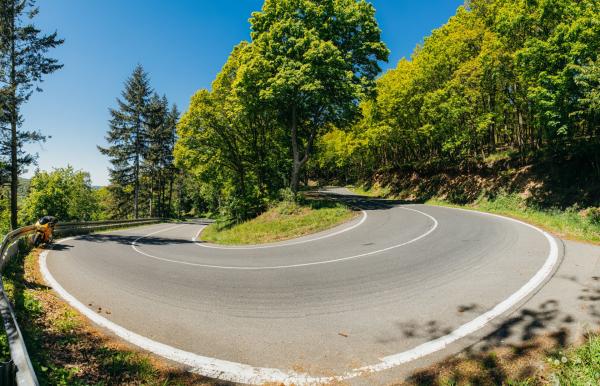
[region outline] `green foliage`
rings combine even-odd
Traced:
[[[598,143],[600,119],[598,53],[600,49],[600,3],[594,0],[563,0],[541,1],[517,0],[472,0],[416,48],[410,60],[403,59],[377,81],[377,96],[361,103],[362,118],[359,122],[324,135],[318,143],[318,162],[312,164],[314,173],[326,179],[342,174],[348,182],[371,179],[375,175],[410,166],[419,167],[425,163],[458,166],[474,161],[482,161],[499,150],[514,149],[521,155],[544,148],[554,152],[565,150],[570,143],[587,140],[591,143]],[[592,169],[600,179],[600,158],[591,159]]]
[[[0,329],[0,364],[7,362],[10,360],[10,351],[9,347],[8,338],[5,331],[3,325]]]
[[[112,185],[126,188],[112,191],[124,194],[121,196],[117,196],[121,206],[132,205],[133,216],[138,219],[139,211],[140,172],[142,158],[147,150],[147,135],[148,107],[152,91],[148,74],[144,70],[142,66],[138,64],[130,77],[126,80],[124,89],[122,93],[122,99],[117,99],[118,109],[110,109],[111,119],[109,123],[109,130],[106,137],[109,147],[104,148],[97,146],[101,153],[108,156],[112,165],[109,170]]]
[[[142,214],[147,217],[167,217],[173,213],[173,191],[174,181],[177,174],[173,164],[173,149],[176,141],[175,132],[179,114],[176,105],[170,108],[166,96],[160,97],[151,89],[149,76],[139,64],[125,83],[121,98],[117,99],[117,108],[110,110],[111,117],[106,138],[109,147],[98,147],[99,151],[110,158],[112,166],[109,170],[111,185],[108,192],[112,197],[109,206],[109,217],[123,218],[132,217],[137,218]]]
[[[282,165],[286,164],[281,142],[277,137],[278,133],[269,129],[270,117],[262,113],[243,108],[240,101],[240,96],[234,88],[238,74],[246,68],[245,62],[250,54],[248,44],[243,43],[234,49],[227,62],[213,84],[212,91],[200,90],[192,97],[189,108],[181,118],[178,127],[178,140],[175,146],[175,161],[180,168],[194,172],[195,178],[193,182],[200,184],[198,189],[202,200],[211,212],[219,211],[225,216],[235,221],[242,221],[255,215],[266,208],[266,202],[284,185],[284,175],[281,170]]]
[[[588,210],[587,217],[590,223],[594,225],[600,226],[600,208],[591,208],[589,209]]]
[[[261,11],[253,14],[251,20],[253,61],[260,64],[252,67],[243,75],[246,80],[240,84],[246,96],[256,105],[255,99],[260,102],[260,108],[271,111],[278,125],[286,131],[290,141],[292,168],[290,178],[290,187],[295,193],[298,189],[299,176],[302,168],[312,155],[315,140],[332,125],[343,125],[351,122],[358,112],[357,100],[372,93],[375,85],[374,80],[380,69],[378,62],[387,60],[388,50],[380,37],[381,32],[374,15],[375,8],[367,1],[345,0],[316,1],[312,0],[266,0]]]
[[[372,94],[375,84],[374,79],[380,70],[378,62],[387,59],[388,51],[380,39],[380,30],[375,19],[373,6],[366,1],[346,0],[290,0],[278,1],[266,0],[261,11],[253,14],[250,20],[252,41],[238,44],[212,85],[212,90],[200,90],[193,97],[187,112],[183,115],[178,128],[179,139],[175,149],[175,158],[179,167],[192,171],[200,184],[212,184],[211,190],[200,186],[204,202],[211,207],[217,206],[222,213],[234,221],[243,221],[263,211],[284,186],[297,192],[302,170],[313,154],[315,141],[334,124],[349,124],[357,115],[359,98]]]
[[[530,223],[538,225],[564,237],[577,239],[590,242],[600,242],[600,222],[597,221],[596,213],[597,209],[589,209],[586,211],[581,211],[577,206],[573,206],[564,210],[557,208],[552,209],[540,208],[533,206],[527,204],[526,200],[517,194],[500,194],[493,198],[482,198],[467,206],[469,208],[504,215],[521,219]],[[429,204],[454,206],[462,204],[461,200],[453,201],[451,196],[446,200],[431,199],[427,203]]]
[[[44,215],[56,216],[61,221],[86,221],[95,220],[101,218],[100,194],[92,188],[89,173],[81,171],[77,171],[70,167],[56,169],[51,172],[37,172],[31,180],[29,195],[22,202],[21,222],[25,224],[31,224]]]
[[[600,337],[593,335],[588,338],[586,343],[580,347],[564,352],[558,352],[547,359],[554,371],[551,377],[556,384],[579,386],[596,385],[600,383]]]
[[[316,200],[282,201],[254,219],[234,225],[230,222],[219,222],[209,225],[201,234],[202,240],[221,244],[256,244],[279,241],[317,232],[330,228],[350,219],[354,215],[352,211],[342,204]]]

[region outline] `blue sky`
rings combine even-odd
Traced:
[[[26,129],[38,129],[51,137],[45,144],[29,146],[29,150],[39,154],[39,168],[45,170],[70,165],[91,173],[93,184],[104,185],[108,183],[108,160],[97,151],[96,144],[105,145],[104,136],[107,129],[108,108],[115,105],[115,98],[120,95],[124,80],[128,77],[136,64],[141,63],[150,74],[153,87],[184,111],[192,94],[198,89],[209,87],[234,45],[249,38],[248,19],[252,11],[260,10],[263,0],[179,0],[175,1],[157,0],[38,0],[40,13],[36,20],[36,25],[46,32],[57,30],[66,43],[51,53],[65,65],[62,70],[46,78],[42,85],[44,92],[34,94],[23,110]],[[401,57],[409,57],[415,46],[434,29],[445,23],[463,0],[373,0],[385,42],[391,50],[390,60],[383,68],[393,67]],[[34,170],[33,166],[26,176],[31,176]]]

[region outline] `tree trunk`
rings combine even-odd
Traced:
[[[18,223],[18,149],[17,128],[19,116],[17,102],[17,92],[15,40],[15,5],[13,1],[12,5],[11,24],[11,71],[10,75],[11,81],[10,85],[11,89],[10,114],[11,134],[11,179],[10,216],[11,230],[17,229]]]
[[[293,193],[295,194],[298,192],[299,178],[300,171],[301,167],[301,164],[295,159],[294,158],[291,178],[290,187]]]
[[[138,209],[139,187],[139,155],[136,150],[135,162],[134,171],[134,218],[138,220]]]
[[[170,217],[173,212],[172,211],[172,205],[173,187],[173,176],[170,176],[169,181],[169,186],[168,205],[168,211]]]
[[[151,179],[150,186],[150,190],[149,209],[149,217],[153,217],[153,185],[154,187],[153,177]]]
[[[292,144],[293,160],[292,170],[290,182],[290,187],[293,193],[296,194],[298,190],[299,175],[301,167],[299,151],[298,146],[297,123],[296,118],[296,109],[295,105],[292,109],[291,137]]]
[[[18,227],[18,223],[17,219],[18,215],[18,168],[18,162],[17,153],[18,149],[17,138],[17,128],[16,121],[14,118],[14,112],[11,116],[11,189],[10,206],[11,212],[10,221],[12,231]]]

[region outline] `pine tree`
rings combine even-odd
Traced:
[[[180,113],[176,105],[174,104],[168,113],[166,121],[166,137],[163,160],[168,182],[168,205],[167,203],[168,214],[172,214],[173,190],[174,182],[179,173],[174,163],[174,158],[173,154],[175,145],[177,138],[176,132],[179,119]]]
[[[173,164],[173,151],[176,138],[176,127],[179,116],[179,112],[175,105],[170,109],[166,96],[160,97],[155,94],[152,98],[149,104],[148,115],[148,143],[147,152],[145,156],[145,171],[150,182],[149,199],[151,209],[150,214],[152,217],[155,213],[163,217],[170,215],[172,211],[171,209],[173,181],[175,177],[176,171]]]
[[[11,189],[10,199],[11,215],[11,228],[17,228],[17,205],[18,177],[25,167],[35,161],[35,156],[27,153],[23,149],[24,144],[32,142],[42,141],[46,138],[38,131],[21,130],[23,118],[20,112],[22,105],[28,101],[34,90],[41,91],[39,85],[44,76],[54,72],[62,67],[57,60],[46,56],[49,50],[62,44],[63,40],[58,38],[56,32],[45,35],[30,22],[39,12],[34,0],[0,0],[0,90],[1,96],[0,121],[2,125],[2,146],[11,155],[9,160]]]
[[[111,184],[120,187],[121,196],[119,200],[131,200],[129,190],[133,189],[133,218],[139,218],[140,177],[142,161],[147,151],[147,132],[148,108],[152,92],[148,75],[140,64],[134,70],[130,78],[126,80],[124,89],[122,93],[122,98],[117,98],[118,109],[110,109],[111,118],[109,122],[109,130],[106,137],[109,147],[105,148],[99,146],[98,148],[102,154],[109,156],[112,167],[109,171]]]
[[[162,168],[162,163],[164,143],[167,139],[165,137],[166,120],[168,111],[168,102],[165,96],[161,97],[155,93],[150,100],[147,113],[148,118],[147,123],[148,130],[147,135],[147,145],[146,152],[144,156],[144,171],[148,178],[149,182],[149,215],[153,217],[155,213],[162,215],[161,188]],[[157,195],[157,199],[155,202],[155,195]]]

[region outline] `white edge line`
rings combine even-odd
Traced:
[[[269,368],[252,367],[248,365],[211,358],[184,351],[152,340],[130,331],[106,319],[85,306],[60,286],[48,270],[46,262],[48,251],[44,251],[40,256],[40,269],[45,280],[53,289],[71,305],[97,324],[110,330],[123,339],[141,348],[190,367],[190,371],[206,376],[227,381],[254,384],[269,382],[281,382],[285,384],[321,384],[350,379],[359,376],[392,368],[423,357],[446,348],[450,344],[479,330],[495,318],[506,312],[523,300],[546,281],[559,263],[558,252],[559,248],[554,238],[546,232],[528,223],[500,215],[456,208],[447,209],[462,210],[500,218],[522,224],[543,234],[549,243],[550,249],[547,259],[539,271],[520,289],[488,311],[474,319],[462,325],[450,333],[437,339],[427,342],[409,350],[382,358],[380,363],[354,369],[340,376],[326,377],[317,377]],[[71,238],[57,241],[59,242],[69,240]]]
[[[157,233],[163,232],[183,226],[182,225],[151,233],[137,238],[131,244],[132,248],[137,252],[145,256],[158,260],[172,263],[205,268],[231,270],[244,270],[248,271],[253,270],[270,270],[296,268],[318,265],[336,263],[371,256],[394,249],[413,243],[431,234],[438,226],[438,222],[433,216],[415,209],[402,207],[402,209],[417,212],[427,217],[433,221],[433,226],[426,232],[408,241],[382,249],[342,258],[306,263],[288,265],[270,266],[259,266],[255,267],[249,266],[223,266],[188,262],[161,257],[149,254],[137,248],[137,241]]]
[[[45,281],[65,300],[72,306],[96,324],[111,331],[121,338],[145,350],[190,367],[190,371],[210,377],[232,382],[239,382],[257,384],[268,382],[282,382],[289,383],[288,379],[292,378],[298,380],[310,380],[311,378],[300,374],[285,372],[277,369],[267,368],[258,368],[243,364],[216,359],[199,355],[178,349],[173,347],[150,339],[133,332],[105,318],[87,307],[68,292],[59,284],[50,272],[47,266],[47,256],[50,250],[45,250],[40,254],[39,261],[40,270]],[[59,243],[74,239],[70,237],[57,241]]]
[[[283,241],[264,245],[244,246],[220,246],[215,244],[200,242],[198,242],[198,239],[205,226],[201,228],[192,240],[195,245],[206,248],[217,249],[240,250],[246,250],[261,249],[283,247],[316,241],[338,235],[348,231],[352,230],[361,225],[365,222],[368,216],[366,210],[361,210],[362,214],[362,218],[358,223],[340,230],[317,237],[298,241]]]

